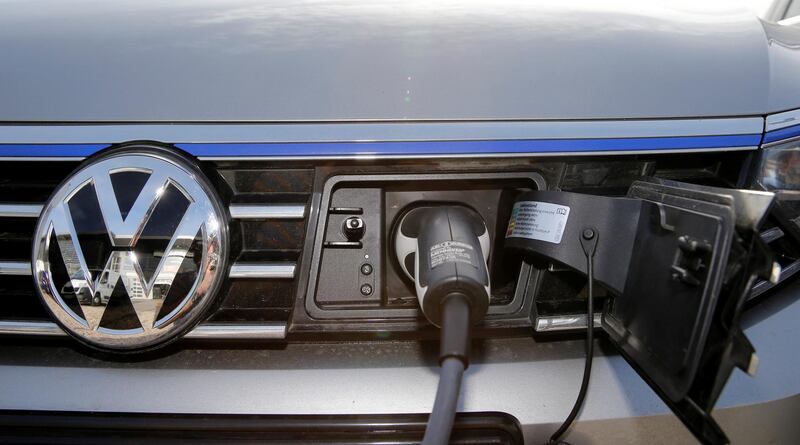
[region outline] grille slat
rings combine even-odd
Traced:
[[[202,324],[186,334],[185,338],[198,339],[230,339],[253,340],[279,340],[286,337],[286,323],[278,322],[272,323],[249,324],[233,323],[228,324],[222,323],[214,323]],[[56,323],[45,321],[10,321],[0,320],[0,334],[12,335],[45,336],[61,337],[67,335]]]
[[[17,261],[0,261],[0,275],[28,276],[31,275],[31,265],[29,262]]]
[[[0,217],[23,218],[38,218],[42,210],[43,206],[42,204],[25,204],[21,203],[17,204],[4,203],[0,203]]]
[[[278,204],[261,205],[255,204],[233,204],[229,206],[230,215],[234,219],[245,220],[304,219],[306,212],[306,208],[305,204],[284,205]]]
[[[236,263],[232,265],[229,274],[229,279],[251,279],[255,278],[278,279],[293,279],[295,275],[296,263],[290,263]]]

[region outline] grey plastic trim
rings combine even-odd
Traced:
[[[574,315],[564,315],[537,317],[536,320],[535,330],[538,332],[558,332],[587,329],[587,318],[585,314],[576,314]],[[599,329],[602,322],[602,313],[595,313],[594,318],[594,327]]]
[[[241,220],[248,219],[304,219],[306,212],[306,207],[304,204],[284,205],[273,204],[265,205],[239,204],[232,204],[228,207],[232,218]]]
[[[15,261],[0,261],[0,275],[14,275],[18,276],[23,275],[31,275],[31,265],[29,262]]]
[[[766,119],[766,130],[767,132],[784,128],[800,124],[800,109],[797,109],[775,114],[768,115]]]
[[[0,217],[8,217],[31,218],[37,218],[42,211],[43,205],[39,204],[22,204],[0,203]]]
[[[283,340],[286,336],[286,323],[275,322],[255,325],[251,324],[200,324],[187,334],[184,338],[197,339],[230,339],[253,340]],[[67,335],[56,323],[44,321],[14,321],[2,320],[0,324],[0,335],[52,336],[63,336]]]
[[[282,263],[275,262],[269,263],[243,263],[239,262],[233,264],[230,269],[229,278],[234,279],[254,279],[258,278],[277,279],[290,279],[294,278],[296,266],[295,263],[286,262]]]
[[[734,118],[611,120],[557,121],[548,120],[526,121],[486,121],[474,120],[447,122],[435,121],[396,122],[378,121],[345,122],[207,123],[126,124],[0,125],[0,144],[71,144],[116,143],[134,140],[156,140],[167,143],[330,142],[465,140],[605,138],[690,136],[752,134],[762,132],[764,122],[762,117],[740,117]]]

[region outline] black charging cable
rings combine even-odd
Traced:
[[[448,443],[454,421],[463,373],[468,365],[468,357],[470,341],[471,319],[469,298],[462,294],[457,292],[448,295],[442,301],[442,311],[440,357],[440,377],[434,404],[425,432],[422,445],[439,445]]]
[[[594,309],[593,305],[594,291],[594,278],[593,274],[594,258],[599,234],[594,228],[585,228],[581,234],[581,244],[587,260],[588,297],[587,300],[587,324],[586,347],[586,358],[582,381],[578,396],[571,411],[563,423],[550,437],[549,445],[556,444],[565,444],[560,439],[570,427],[579,413],[585,400],[590,379],[593,358],[594,326]]]
[[[440,376],[433,408],[427,424],[423,440],[424,445],[443,445],[448,443],[457,410],[457,404],[464,370],[468,367],[471,327],[485,317],[490,301],[490,279],[487,264],[490,235],[482,216],[470,208],[454,205],[420,206],[409,211],[402,217],[395,233],[395,247],[398,261],[410,279],[414,281],[420,308],[425,317],[434,325],[440,327]],[[404,265],[413,257],[414,268]]]

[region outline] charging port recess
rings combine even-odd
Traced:
[[[302,311],[294,310],[292,328],[296,332],[306,330],[317,332],[366,333],[380,332],[384,335],[427,332],[434,336],[436,332],[420,311],[413,283],[408,280],[394,253],[394,235],[396,226],[406,213],[418,207],[432,205],[458,205],[475,211],[485,222],[493,250],[502,252],[507,222],[514,202],[521,193],[546,188],[545,180],[539,173],[526,171],[505,173],[467,173],[380,175],[341,175],[328,178],[321,193],[316,229],[314,233],[311,264],[307,289],[304,293]],[[531,327],[530,313],[536,271],[519,259],[494,254],[489,259],[489,269],[492,285],[488,314],[475,334],[480,335],[483,329],[527,329]],[[357,238],[343,230],[348,220],[357,216],[363,223],[362,234]]]

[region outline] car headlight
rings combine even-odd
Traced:
[[[775,192],[780,213],[785,218],[800,226],[800,138],[788,142],[766,147],[762,150],[757,179],[758,183],[766,190]]]
[[[762,186],[768,190],[800,190],[800,139],[763,149],[760,166],[760,181]]]

